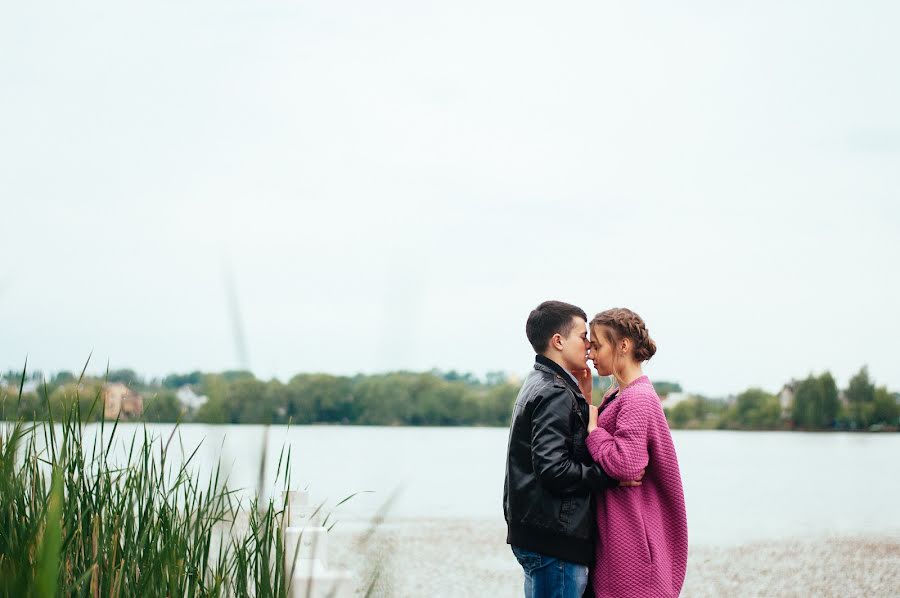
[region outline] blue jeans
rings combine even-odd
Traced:
[[[512,546],[512,551],[523,568],[525,575],[524,590],[526,598],[582,598],[588,582],[588,567]]]

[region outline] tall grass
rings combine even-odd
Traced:
[[[227,596],[286,597],[290,594],[281,529],[285,505],[256,498],[245,502],[221,479],[218,467],[204,484],[197,481],[190,467],[197,449],[185,459],[170,460],[169,449],[175,430],[167,440],[152,437],[146,429],[123,442],[116,434],[118,423],[100,423],[91,441],[84,434],[83,420],[89,420],[93,413],[82,414],[79,400],[74,400],[62,421],[26,422],[0,426],[0,595],[13,597],[38,596],[141,596],[202,597]],[[276,477],[289,486],[290,455],[281,454]],[[128,448],[124,465],[113,458],[116,445]],[[98,394],[90,409],[103,409]]]

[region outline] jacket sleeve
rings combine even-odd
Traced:
[[[548,394],[536,402],[532,415],[531,445],[532,449],[532,465],[536,476],[547,489],[558,494],[570,494],[602,490],[618,484],[617,480],[611,479],[598,464],[582,464],[575,460],[570,452],[566,439],[570,435],[569,424],[569,398],[566,390],[554,387]]]
[[[587,446],[592,458],[601,465],[608,474],[619,480],[635,480],[641,470],[646,468],[649,462],[648,443],[648,427],[652,406],[648,397],[634,396],[626,400],[622,405],[618,414],[613,435],[600,426],[588,435]]]

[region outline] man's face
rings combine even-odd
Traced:
[[[570,371],[576,371],[586,368],[587,355],[590,347],[586,322],[583,318],[575,316],[573,319],[573,326],[566,337],[560,336],[560,341],[562,345],[562,359],[564,367]]]

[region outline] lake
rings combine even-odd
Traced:
[[[900,434],[673,431],[684,483],[691,543],[712,546],[836,534],[900,534],[900,478],[897,474],[900,455]],[[388,521],[446,518],[502,522],[502,486],[508,430],[501,428],[441,428],[322,426],[269,427],[265,492],[280,491],[273,482],[281,447],[291,448],[293,487],[308,487],[313,499],[331,505],[354,492],[367,491],[335,510],[337,520],[347,525],[371,518],[391,497]],[[219,459],[233,486],[242,488],[249,496],[257,488],[266,427],[250,425],[221,426],[188,424],[180,426],[173,447],[181,443],[188,454],[202,441],[197,457],[198,475],[205,477]],[[120,424],[117,435],[122,443],[142,427],[138,424]],[[175,426],[163,424],[147,426],[151,434],[167,438]],[[99,428],[92,425],[84,432],[88,438]]]

